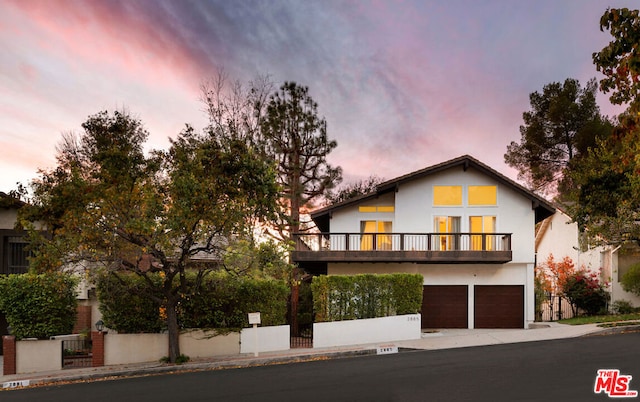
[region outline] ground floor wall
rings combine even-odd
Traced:
[[[535,320],[534,295],[534,278],[533,263],[483,264],[455,264],[449,265],[429,264],[395,263],[388,264],[384,263],[337,263],[328,265],[328,275],[349,275],[369,273],[417,273],[424,276],[424,286],[449,285],[466,285],[467,297],[467,328],[474,328],[476,320],[476,307],[477,293],[489,286],[497,285],[512,286],[521,286],[523,290],[523,318],[521,328],[526,328]],[[499,301],[496,301],[496,308],[498,308]]]

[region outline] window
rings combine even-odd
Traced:
[[[495,238],[491,236],[476,235],[476,233],[495,233],[496,217],[494,216],[469,216],[469,226],[471,234],[471,250],[494,250],[495,246],[494,245]]]
[[[360,206],[359,208],[359,212],[366,213],[381,212],[385,213],[394,212],[395,209],[394,206]]]
[[[5,250],[6,252],[7,274],[13,274],[26,273],[29,265],[28,258],[31,254],[27,249],[29,243],[21,236],[10,236],[6,238],[6,246]]]
[[[462,206],[462,186],[433,186],[434,200],[434,206]]]
[[[438,216],[434,218],[434,228],[436,233],[445,233],[448,235],[437,235],[436,240],[435,249],[440,251],[453,250],[459,250],[460,228],[460,224],[461,218],[452,216]]]
[[[390,221],[361,221],[361,239],[360,250],[392,250],[392,244],[392,222]]]
[[[485,205],[497,205],[497,186],[468,186],[468,205],[472,206]]]

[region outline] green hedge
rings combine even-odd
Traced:
[[[8,323],[17,339],[28,338],[46,339],[51,336],[71,333],[75,322],[77,311],[76,286],[78,282],[77,277],[64,273],[56,273],[34,274],[28,273],[26,274],[14,274],[0,278],[0,310],[4,312]]]
[[[162,295],[158,291],[154,293],[143,278],[136,275],[120,273],[116,275],[112,274],[104,274],[97,277],[96,286],[99,303],[99,308],[102,314],[102,319],[107,327],[123,333],[157,333],[167,326],[161,315],[161,303],[153,300],[152,295],[161,299]],[[160,289],[162,278],[158,275],[149,275],[150,279],[154,282],[156,289]]]
[[[188,290],[180,303],[178,313],[179,324],[181,328],[202,328],[237,329],[249,326],[247,312],[261,312],[262,326],[286,324],[287,302],[289,290],[284,282],[270,279],[254,279],[246,277],[239,278],[221,273],[212,273],[204,278],[199,289],[195,290],[195,274],[187,273]],[[118,274],[122,281],[111,275],[102,276],[97,284],[100,307],[105,325],[120,332],[134,333],[145,332],[152,333],[160,331],[166,326],[161,304],[153,301],[143,278],[130,274]],[[161,281],[160,275],[151,277],[153,281]]]
[[[316,322],[337,321],[355,319],[370,318],[417,313],[421,311],[423,286],[423,276],[419,274],[365,274],[350,276],[319,276],[313,278],[312,287]]]

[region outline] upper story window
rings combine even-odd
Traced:
[[[434,202],[434,206],[462,206],[462,186],[433,186]]]
[[[360,206],[359,208],[359,212],[367,213],[382,212],[386,212],[386,213],[395,211],[395,207],[393,206]]]
[[[473,206],[478,206],[497,205],[497,186],[468,186],[468,205]]]

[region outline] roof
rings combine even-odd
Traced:
[[[26,204],[22,201],[16,198],[1,191],[0,192],[0,208],[6,208],[4,209],[13,208],[19,208]]]
[[[519,184],[474,158],[468,155],[464,155],[457,158],[416,171],[382,183],[376,187],[376,191],[331,205],[311,212],[311,217],[322,232],[329,232],[329,222],[332,212],[379,196],[386,193],[393,192],[401,185],[408,182],[426,177],[433,174],[457,167],[461,167],[465,171],[470,167],[494,179],[499,183],[508,187],[519,193],[524,197],[532,201],[532,206],[535,211],[535,219],[536,223],[541,221],[555,213],[555,208],[551,203]]]

